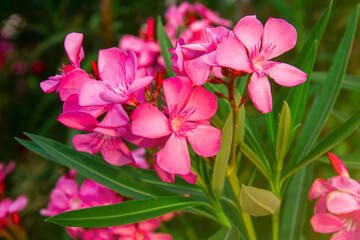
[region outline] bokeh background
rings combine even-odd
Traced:
[[[75,0],[1,0],[0,5],[0,162],[16,161],[16,169],[7,180],[7,196],[14,198],[22,194],[28,196],[29,204],[21,213],[22,224],[26,231],[29,239],[68,239],[62,228],[45,222],[45,217],[40,216],[39,210],[45,207],[49,200],[49,194],[59,176],[67,170],[35,155],[18,144],[13,137],[26,138],[22,132],[36,133],[69,144],[74,132],[55,120],[61,111],[62,105],[57,94],[44,94],[38,84],[48,77],[57,74],[62,64],[68,62],[63,45],[64,38],[69,32],[84,32],[84,40],[83,44],[86,56],[82,66],[86,70],[90,70],[90,60],[96,61],[98,49],[116,46],[124,33],[136,35],[149,16],[162,16],[169,5],[180,1],[128,0],[89,0],[85,1]],[[281,60],[291,63],[301,48],[308,34],[330,2],[319,0],[224,0],[209,0],[200,2],[213,10],[220,12],[221,16],[231,20],[235,23],[242,17],[249,14],[255,14],[264,23],[270,16],[284,19],[294,25],[298,32],[298,43],[295,49],[284,55]],[[351,13],[356,5],[357,0],[334,1],[328,25],[319,47],[315,71],[326,72],[330,65],[337,47],[344,32]],[[201,221],[196,216],[180,216],[172,222],[163,227],[171,230],[177,239],[205,239],[214,232],[209,230],[209,223]],[[321,136],[325,136],[351,114],[359,109],[360,97],[358,90],[342,89],[333,112]],[[360,134],[358,130],[332,152],[339,154],[355,154],[360,157]],[[356,76],[360,81],[360,32],[358,28],[355,38],[347,73]],[[327,178],[335,174],[328,164],[317,163],[316,177]],[[309,239],[328,239],[330,236],[323,236],[313,233],[309,224],[307,228]],[[319,90],[321,77],[317,77],[311,85],[310,94],[314,94]],[[185,228],[190,224],[196,224],[196,228],[210,233],[192,232],[191,228]],[[360,171],[353,170],[350,175],[360,181]],[[310,204],[308,217],[310,218],[313,204]],[[279,89],[273,86],[273,95]]]

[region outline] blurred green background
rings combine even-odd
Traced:
[[[73,132],[55,120],[62,110],[62,104],[57,94],[44,94],[38,84],[48,77],[57,74],[62,64],[68,62],[63,45],[64,38],[69,32],[84,32],[84,41],[85,59],[81,66],[89,71],[91,59],[96,61],[98,49],[116,46],[122,35],[127,34],[137,35],[139,29],[146,21],[147,17],[162,15],[170,4],[179,2],[167,0],[163,1],[143,0],[133,1],[89,0],[85,1],[75,0],[2,0],[0,6],[0,162],[16,161],[17,167],[8,179],[7,196],[14,198],[23,193],[29,198],[29,206],[21,212],[22,223],[30,239],[63,239],[63,228],[44,222],[45,217],[39,216],[39,209],[44,208],[48,202],[50,192],[58,178],[66,169],[45,160],[26,150],[15,141],[14,137],[26,138],[22,132],[31,132],[63,142],[69,142]],[[282,56],[279,60],[291,63],[314,25],[328,5],[330,1],[318,0],[265,0],[261,1],[243,0],[210,0],[199,2],[220,13],[222,17],[236,22],[245,15],[255,14],[264,24],[269,16],[285,19],[294,25],[298,32],[298,43],[295,49]],[[350,15],[356,5],[357,0],[334,1],[329,22],[319,47],[315,71],[327,71],[332,60],[338,44],[345,30]],[[360,95],[358,91],[343,89],[340,93],[334,112],[328,122],[322,136],[326,135],[348,116],[359,109]],[[349,154],[360,153],[360,136],[358,130],[332,152],[339,154]],[[360,33],[358,29],[351,55],[347,73],[356,76],[360,75]],[[207,229],[207,225],[201,226],[199,218],[190,215],[180,217],[167,225],[181,240],[182,230],[179,226],[195,223],[198,229]],[[329,165],[317,162],[316,176],[327,178],[335,174]],[[330,237],[313,233],[309,224],[307,228],[309,239],[327,239]],[[315,81],[311,84],[311,92],[315,95],[321,85]],[[195,233],[200,240],[210,235],[217,229],[213,229],[206,233]],[[360,172],[351,172],[353,178],[360,180]],[[308,217],[311,217],[313,202],[310,206]],[[273,85],[273,95],[278,90]],[[185,233],[186,237],[194,233]]]

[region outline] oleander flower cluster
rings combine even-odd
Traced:
[[[314,199],[318,199],[314,208],[314,215],[311,219],[311,224],[315,232],[322,233],[334,233],[331,238],[332,240],[349,239],[360,239],[360,183],[350,177],[348,172],[343,162],[335,155],[329,152],[328,156],[335,170],[338,175],[327,180],[323,179],[316,179],[313,184],[310,191],[309,196],[310,201]]]
[[[199,4],[182,3],[179,7],[171,6],[165,14],[166,23],[165,29],[176,47],[169,50],[172,55],[172,70],[176,73],[176,77],[162,78],[167,74],[154,67],[155,62],[159,63],[159,45],[156,40],[154,19],[149,18],[145,30],[139,38],[127,35],[120,41],[119,48],[115,47],[99,50],[97,62],[92,61],[92,73],[85,72],[80,65],[85,56],[82,44],[84,38],[82,33],[71,33],[66,36],[64,44],[70,63],[63,66],[60,74],[51,77],[40,84],[44,92],[57,92],[64,103],[63,110],[57,120],[66,126],[86,133],[75,135],[72,140],[73,146],[79,151],[95,154],[99,152],[108,163],[119,166],[135,163],[134,156],[129,148],[130,144],[143,148],[151,149],[153,156],[151,168],[155,169],[162,180],[166,182],[174,182],[174,176],[179,175],[188,182],[194,184],[198,176],[191,169],[189,146],[201,157],[213,157],[219,152],[222,132],[211,125],[211,119],[217,112],[217,98],[202,85],[206,83],[224,84],[230,89],[235,77],[251,74],[248,86],[249,96],[258,110],[264,113],[272,111],[272,101],[270,85],[267,76],[274,79],[277,84],[289,87],[303,83],[307,76],[304,72],[288,64],[270,60],[295,47],[297,35],[295,28],[284,20],[271,18],[264,25],[254,16],[247,16],[239,20],[233,30],[226,29],[231,25],[230,21],[220,18],[218,14]],[[178,37],[178,28],[186,28]],[[212,28],[211,24],[222,25]],[[191,32],[190,37],[186,30]]]
[[[89,179],[86,179],[79,185],[76,180],[76,172],[72,171],[60,177],[50,195],[50,201],[47,207],[39,212],[44,216],[50,217],[59,214],[63,212],[85,208],[119,203],[123,201],[123,197],[111,190]],[[72,239],[89,240],[112,240],[133,239],[164,240],[170,240],[173,238],[169,234],[154,232],[159,227],[161,222],[170,220],[175,214],[169,214],[160,217],[128,225],[103,228],[86,229],[78,227],[67,227],[66,230],[68,234]]]
[[[9,231],[22,231],[20,225],[20,217],[18,212],[22,210],[26,207],[28,201],[26,197],[22,195],[17,198],[18,199],[13,200],[7,197],[5,193],[6,187],[5,177],[11,173],[15,167],[15,162],[10,162],[7,166],[3,163],[0,163],[0,230],[13,229]],[[15,228],[12,226],[16,226]]]

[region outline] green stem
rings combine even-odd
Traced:
[[[279,210],[275,212],[272,216],[272,240],[279,240],[279,224],[280,212]]]

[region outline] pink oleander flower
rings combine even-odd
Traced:
[[[64,65],[63,69],[61,74],[49,77],[49,79],[42,82],[40,84],[41,89],[46,93],[53,92],[53,91],[58,92],[63,88],[67,88],[66,84],[62,84],[63,78],[70,72],[75,69],[80,69],[80,63],[84,57],[84,51],[82,46],[83,38],[83,34],[79,33],[71,33],[66,36],[64,42],[64,46],[70,62],[70,65]]]
[[[329,158],[335,170],[339,175],[331,178],[329,180],[319,179],[315,180],[310,190],[309,196],[309,200],[318,199],[315,205],[314,211],[315,215],[311,218],[311,224],[315,232],[324,233],[334,233],[331,238],[332,240],[359,239],[360,237],[360,183],[357,181],[349,177],[349,174],[344,164],[338,157],[331,153],[328,153]]]
[[[232,25],[232,21],[225,19],[220,17],[218,12],[215,12],[210,9],[207,8],[203,5],[201,3],[195,2],[194,5],[195,11],[202,17],[210,22],[210,23],[215,24],[220,26],[229,27]]]
[[[159,227],[160,223],[161,222],[157,219],[146,220],[148,221],[139,222],[134,224],[130,224],[122,226],[113,227],[113,230],[112,230],[115,235],[120,235],[119,240],[172,240],[172,236],[168,234],[162,233],[154,233],[153,230]]]
[[[117,194],[113,191],[89,179],[87,179],[79,186],[75,180],[74,174],[68,174],[62,176],[57,182],[55,187],[52,191],[50,197],[50,201],[46,209],[42,209],[40,213],[45,216],[50,217],[63,212],[73,210],[91,207],[120,203],[122,201],[122,197]],[[68,235],[75,239],[103,239],[101,238],[90,238],[90,233],[85,235],[86,231],[81,228],[67,228]]]
[[[171,174],[187,175],[191,173],[191,169],[190,158],[187,143],[188,141],[197,154],[203,156],[208,157],[216,155],[220,147],[221,131],[211,126],[209,119],[215,115],[217,108],[217,98],[204,88],[200,86],[193,88],[189,79],[185,77],[174,77],[163,80],[163,87],[167,109],[167,116],[162,112],[151,104],[146,102],[137,107],[132,116],[131,130],[133,134],[151,139],[168,138],[164,146],[157,154],[157,164],[162,170]]]
[[[146,86],[150,84],[153,79],[153,76],[148,76],[146,70],[143,68],[137,69],[136,55],[132,50],[128,54],[118,48],[109,48],[111,49],[100,50],[98,60],[98,69],[100,80],[90,80],[85,82],[82,86],[79,93],[79,103],[81,106],[102,105],[106,105],[114,103],[119,104],[125,103],[130,99],[130,95],[134,94]]]
[[[198,43],[188,44],[184,44],[184,42],[181,38],[174,48],[169,51],[173,54],[172,60],[173,66],[174,71],[179,75],[188,76],[195,85],[203,85],[206,81],[214,67],[218,67],[216,60],[216,50],[219,44],[229,37],[234,37],[234,34],[229,30],[223,27],[217,27],[215,28],[206,28],[202,30],[201,35],[201,41]]]
[[[14,201],[13,202],[10,198],[6,198],[1,201],[0,202],[0,230],[12,224],[14,224],[19,225],[20,217],[19,219],[18,212],[25,208],[28,202],[27,198],[24,196],[20,196]]]
[[[263,113],[271,112],[272,108],[272,100],[270,84],[266,76],[270,76],[277,83],[282,86],[291,87],[303,83],[307,79],[307,74],[296,68],[288,64],[269,60],[291,49],[296,45],[297,35],[295,28],[290,24],[283,20],[275,18],[269,18],[264,27],[254,14],[253,16],[247,16],[239,20],[233,31],[236,37],[226,39],[219,45],[216,54],[217,63],[221,66],[231,68],[241,72],[252,73],[248,89],[250,97],[257,109]]]
[[[137,57],[138,68],[144,67],[148,71],[151,76],[155,76],[156,72],[160,70],[160,71],[165,72],[165,64],[160,53],[160,47],[155,38],[155,20],[151,17],[149,17],[146,26],[146,32],[140,32],[140,37],[135,36],[126,34],[120,39],[119,43],[119,47],[123,50],[127,52],[134,51]]]

